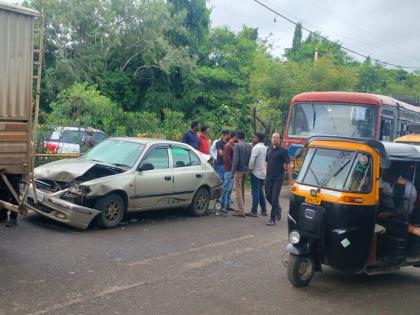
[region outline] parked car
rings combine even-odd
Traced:
[[[104,228],[116,227],[124,218],[128,211],[138,211],[182,207],[187,207],[193,215],[201,216],[207,213],[209,201],[218,198],[222,191],[222,184],[218,176],[208,162],[209,156],[200,153],[188,145],[172,141],[123,137],[107,139],[89,151],[79,159],[61,160],[43,165],[35,169],[36,185],[35,191],[31,187],[28,193],[28,206],[38,213],[54,220],[82,229],[87,229],[92,221]]]
[[[49,133],[44,143],[44,147],[48,152],[57,153],[74,153],[78,154],[83,153],[82,147],[86,136],[86,129],[77,127],[56,127],[53,131]],[[97,144],[101,142],[107,138],[107,135],[103,131],[96,129],[92,129],[93,133],[93,137],[95,138]]]

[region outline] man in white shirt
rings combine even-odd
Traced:
[[[262,206],[261,207],[261,215],[267,215],[266,200],[263,188],[266,175],[266,169],[265,162],[266,164],[267,147],[264,145],[265,135],[263,132],[256,132],[254,136],[252,141],[254,145],[252,149],[249,164],[249,168],[251,172],[252,201],[252,208],[250,213],[247,213],[248,216],[253,217],[258,217],[258,205]]]

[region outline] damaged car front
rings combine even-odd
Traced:
[[[36,187],[35,191],[32,186],[28,193],[28,207],[40,214],[54,220],[82,229],[87,229],[94,218],[101,227],[112,227],[118,225],[124,217],[127,204],[127,196],[133,192],[131,170],[143,152],[144,144],[136,142],[124,141],[116,139],[109,139],[91,150],[81,158],[76,160],[63,160],[46,164],[35,169]]]

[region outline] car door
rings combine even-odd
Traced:
[[[201,185],[203,181],[203,175],[201,162],[198,156],[191,150],[182,146],[171,146],[171,151],[173,164],[174,184],[174,191],[177,198],[180,199],[183,204],[190,204],[192,200],[194,193]]]
[[[134,204],[135,208],[140,209],[165,208],[171,205],[171,198],[174,192],[173,171],[170,163],[169,146],[154,146],[146,154],[144,159],[141,162],[135,176],[135,189]]]

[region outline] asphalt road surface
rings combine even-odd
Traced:
[[[266,227],[266,217],[252,218],[222,217],[210,216],[199,218],[190,217],[180,210],[131,215],[129,223],[113,230],[98,230],[78,231],[43,218],[35,214],[19,220],[19,228],[11,229],[0,225],[0,314],[235,314],[420,314],[420,270],[411,267],[394,274],[370,277],[344,274],[325,268],[323,273],[316,274],[310,286],[303,289],[295,289],[288,283],[286,271],[282,264],[282,258],[287,241],[287,229],[285,219],[276,227]],[[287,210],[287,191],[282,194],[282,208]]]

